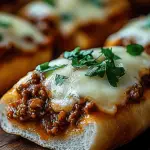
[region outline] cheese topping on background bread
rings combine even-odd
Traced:
[[[29,16],[34,19],[35,18],[42,19],[42,17],[44,18],[49,17],[56,16],[60,19],[59,26],[62,33],[68,33],[72,31],[78,24],[86,23],[96,21],[105,20],[112,12],[112,10],[116,8],[115,1],[111,0],[103,1],[105,0],[72,0],[54,0],[56,1],[52,1],[52,5],[41,1],[39,1],[31,3],[24,8],[26,14],[27,12],[27,16]],[[127,4],[125,0],[121,5],[125,5]],[[120,3],[117,4],[120,5]],[[111,5],[111,9],[110,7]]]
[[[126,90],[130,87],[134,85],[136,83],[140,83],[140,78],[139,74],[142,69],[145,68],[149,69],[150,67],[150,56],[145,53],[145,52],[141,54],[143,55],[137,56],[132,56],[126,52],[126,49],[122,47],[113,47],[112,50],[114,54],[118,55],[121,59],[116,61],[116,65],[119,66],[123,66],[125,70],[125,75],[119,80],[118,87],[112,87],[109,83],[105,76],[103,78],[97,77],[91,77],[85,76],[87,70],[86,68],[76,69],[71,65],[71,61],[67,59],[63,58],[59,58],[53,61],[51,61],[49,65],[51,66],[67,64],[67,66],[63,68],[56,70],[48,76],[45,80],[44,84],[49,91],[50,89],[52,96],[52,101],[51,99],[53,109],[57,112],[62,110],[69,111],[72,109],[73,105],[79,101],[81,97],[87,98],[90,100],[95,102],[101,110],[107,113],[114,114],[117,110],[117,105],[123,105],[126,101]],[[61,75],[68,77],[68,79],[60,86],[55,84],[55,78],[56,74]],[[100,54],[100,49],[94,49],[93,55],[96,59]],[[103,57],[99,57],[99,61],[103,59]]]
[[[128,39],[134,42],[135,43],[142,44],[140,45],[146,46],[150,44],[150,16],[146,16],[148,17],[143,17],[131,20],[125,27],[118,32],[112,35],[108,38],[108,42],[111,41],[123,38],[123,39],[127,39],[128,41]]]
[[[0,13],[0,31],[1,37],[0,46],[4,47],[10,45],[10,49],[12,45],[16,48],[22,51],[27,52],[33,52],[37,50],[37,46],[45,41],[45,39],[43,35],[39,32],[37,28],[32,25],[28,22],[18,17],[8,14],[4,13]]]

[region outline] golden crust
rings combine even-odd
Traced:
[[[0,87],[0,95],[4,94],[8,89],[12,87],[14,83],[15,83],[28,72],[32,70],[39,64],[50,60],[52,56],[52,52],[48,49],[43,50],[42,52],[42,50],[35,52],[37,53],[25,55],[21,54],[17,56],[13,56],[11,60],[7,60],[0,63],[0,72],[1,70],[0,79],[1,82]]]
[[[103,150],[108,149],[113,149],[129,142],[134,138],[140,134],[148,128],[149,128],[150,124],[150,120],[149,116],[150,112],[150,91],[147,91],[144,96],[145,96],[145,99],[139,103],[129,104],[128,104],[122,108],[121,107],[115,116],[111,116],[103,115],[103,116],[99,118],[96,116],[95,115],[95,119],[99,127],[95,141],[92,147],[92,150],[96,150],[103,149]]]

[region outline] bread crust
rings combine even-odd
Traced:
[[[4,61],[0,63],[0,71],[1,69],[0,78],[1,83],[0,86],[0,95],[4,94],[6,91],[12,87],[14,83],[15,83],[28,72],[34,69],[38,64],[43,63],[50,60],[52,56],[52,51],[47,48],[48,49],[43,50],[40,50],[32,54],[22,54],[14,56],[12,56],[11,60],[2,60]]]

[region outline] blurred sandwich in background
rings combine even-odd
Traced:
[[[144,17],[139,17],[132,20],[125,26],[119,31],[118,32],[111,35],[109,37],[106,41],[105,45],[108,46],[126,46],[130,44],[139,44],[143,46],[147,52],[148,53],[150,54],[150,17],[149,15]]]
[[[55,37],[55,43],[56,43],[55,47],[60,50],[59,54],[64,50],[74,49],[74,47],[79,46],[84,49],[93,47],[97,47],[102,46],[107,37],[111,34],[119,30],[127,21],[129,17],[130,13],[130,3],[126,0],[87,0],[44,0],[42,1],[36,1],[30,3],[20,11],[20,15],[25,18],[29,20],[34,24],[47,36],[52,35]]]
[[[0,13],[0,73],[1,71],[0,78],[0,95],[1,95],[5,92],[15,83],[23,76],[29,71],[31,70],[37,65],[43,62],[48,61],[50,60],[52,53],[50,49],[50,47],[52,40],[51,38],[48,38],[38,31],[38,29],[28,22],[18,17],[5,13]]]

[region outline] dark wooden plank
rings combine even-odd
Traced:
[[[0,150],[31,150],[29,149],[34,150],[48,150],[46,149],[45,149],[29,141],[18,136],[13,135],[5,133],[5,132],[0,129]]]
[[[0,129],[0,150],[48,150],[46,149],[41,147],[29,141],[18,136],[12,135],[6,133]],[[145,132],[145,133],[138,137],[134,140],[128,144],[116,150],[136,150],[134,149],[139,150],[150,150],[150,129]]]

